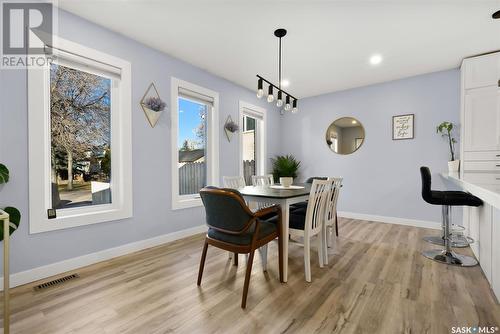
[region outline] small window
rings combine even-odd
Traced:
[[[201,205],[199,190],[208,185],[218,185],[218,93],[196,85],[172,77],[172,101],[174,101],[172,117],[172,159],[173,163],[172,170],[172,209],[186,208]]]
[[[240,101],[240,124],[243,124],[241,133],[240,134],[240,173],[245,179],[246,184],[248,185],[252,184],[251,179],[251,175],[263,175],[267,173],[266,167],[265,138],[265,131],[266,127],[265,116],[265,109]]]
[[[59,38],[54,38],[54,45],[46,45],[45,49],[50,50],[55,61],[43,67],[30,67],[28,71],[30,176],[30,233],[36,233],[132,217],[131,148],[130,63],[120,59]],[[55,210],[56,216],[48,215]]]

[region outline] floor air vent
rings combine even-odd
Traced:
[[[72,274],[67,276],[66,276],[47,282],[41,284],[34,287],[34,290],[37,291],[43,290],[51,287],[60,285],[61,284],[70,280],[78,278],[80,276],[77,274]]]

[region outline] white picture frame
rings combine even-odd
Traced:
[[[403,115],[397,115],[392,117],[392,140],[405,140],[414,138],[414,114],[407,114]]]

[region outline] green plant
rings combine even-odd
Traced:
[[[273,171],[272,173],[275,180],[277,180],[281,177],[293,177],[293,178],[297,177],[297,173],[300,166],[300,161],[296,160],[292,155],[286,155],[284,156],[277,156],[271,159],[272,161]]]
[[[21,217],[21,213],[17,208],[13,207],[6,207],[2,210],[9,214],[10,223],[9,234],[12,234],[18,227],[20,223]],[[8,183],[9,179],[9,172],[8,168],[4,165],[0,163],[0,184]],[[0,224],[0,240],[3,240],[4,236],[3,224]]]
[[[454,127],[453,123],[445,121],[438,125],[436,131],[448,140],[450,151],[451,160],[449,161],[454,161],[455,159],[455,153],[454,144],[457,142],[452,133]]]

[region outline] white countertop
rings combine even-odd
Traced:
[[[500,209],[500,173],[486,172],[464,172],[462,176],[458,173],[451,173],[445,172],[440,174],[444,179],[452,182],[464,190],[467,191],[476,196],[485,202],[495,207]]]

